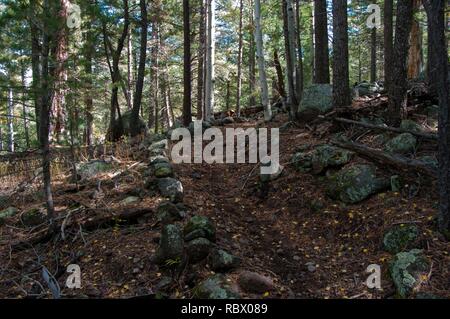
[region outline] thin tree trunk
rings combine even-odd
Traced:
[[[334,106],[337,107],[347,106],[351,105],[351,99],[349,83],[349,60],[348,37],[347,0],[333,0],[333,28],[334,32],[333,41],[333,96]]]
[[[21,83],[23,88],[22,97],[22,105],[23,121],[25,138],[26,144],[26,148],[29,149],[30,147],[30,142],[29,131],[27,110],[26,101],[26,92],[25,94],[26,87],[26,83],[25,74],[26,70],[24,65],[22,62],[21,67]]]
[[[205,32],[206,32],[205,24],[206,16],[205,4],[204,0],[200,0],[200,18],[199,37],[198,60],[197,88],[197,119],[200,120],[203,118],[203,111],[205,103],[204,96],[204,78],[205,58],[206,50],[205,46],[206,36]]]
[[[396,126],[400,124],[402,115],[402,110],[406,109],[407,97],[407,61],[409,46],[409,37],[411,29],[413,13],[413,0],[404,0],[397,3],[397,18],[394,49],[393,62],[393,71],[389,89],[389,100],[390,124]]]
[[[374,27],[371,31],[371,53],[370,82],[373,83],[377,80],[377,29]]]
[[[147,29],[148,25],[147,16],[147,5],[145,0],[140,0],[141,24],[141,28],[140,32],[141,36],[140,43],[140,51],[138,71],[136,83],[136,88],[133,103],[132,113],[131,120],[131,135],[135,136],[142,132],[139,124],[141,104],[145,73],[146,58],[147,46]]]
[[[276,70],[277,78],[277,83],[276,87],[278,95],[284,98],[286,97],[286,94],[284,84],[284,79],[282,67],[279,59],[278,52],[275,48],[274,53],[274,65]]]
[[[7,120],[8,132],[8,150],[9,152],[13,152],[15,151],[14,146],[14,126],[13,122],[14,118],[14,107],[13,96],[13,92],[12,88],[8,88],[8,116]]]
[[[132,28],[130,27],[129,29],[127,41],[127,105],[129,110],[133,109],[133,104],[134,99],[133,90],[133,78],[134,80],[133,72],[134,74],[133,66],[134,62],[133,57],[132,33]]]
[[[207,47],[206,66],[205,101],[205,114],[204,118],[209,121],[214,115],[214,107],[215,101],[214,97],[215,79],[215,28],[216,30],[215,13],[216,4],[215,0],[208,0],[208,8],[207,39]]]
[[[328,42],[328,29],[327,8],[327,4],[326,0],[314,0],[315,8],[314,7],[315,33],[315,83],[324,84],[329,84],[330,82]]]
[[[39,41],[39,28],[37,22],[35,18],[37,14],[37,0],[30,0],[30,7],[28,17],[30,28],[31,43],[31,47],[32,79],[32,93],[35,111],[36,125],[36,131],[38,141],[40,136],[40,129],[39,125],[40,121],[41,95],[39,91],[40,87],[40,81],[41,71],[40,62],[41,49]]]
[[[254,19],[254,11],[253,0],[250,0],[250,7],[251,12],[250,21],[250,33],[249,56],[249,94],[250,96],[249,101],[250,107],[256,106],[255,90],[256,86],[256,57],[255,40],[254,36],[255,32]]]
[[[301,27],[300,23],[301,19],[301,13],[300,0],[296,0],[296,25],[297,45],[297,49],[298,53],[297,60],[297,93],[298,105],[301,102],[303,93],[304,84],[304,80],[303,57],[302,47],[301,34]]]
[[[412,26],[411,30],[410,39],[410,46],[408,60],[408,79],[414,79],[419,77],[423,65],[422,34],[420,23],[416,18],[413,18]],[[421,0],[413,0],[413,9],[414,13],[419,11],[421,4]]]
[[[183,0],[183,10],[184,32],[184,67],[183,78],[184,82],[183,105],[183,124],[187,127],[192,121],[192,109],[191,111],[192,100],[191,96],[192,92],[192,85],[191,62],[191,48],[190,7],[189,0]]]
[[[272,118],[272,111],[269,102],[268,86],[265,68],[265,62],[263,44],[263,39],[261,21],[261,9],[260,0],[255,0],[255,28],[256,26],[255,35],[256,43],[259,74],[260,85],[261,89],[261,96],[262,104],[264,112],[265,121],[270,121]]]
[[[241,108],[242,83],[242,70],[243,48],[243,14],[244,4],[243,0],[240,0],[239,27],[238,33],[239,37],[238,52],[238,67],[237,82],[236,105],[236,116],[240,118]]]

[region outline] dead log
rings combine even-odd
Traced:
[[[403,129],[386,126],[383,126],[377,125],[361,122],[351,120],[343,118],[335,117],[337,118],[332,118],[333,121],[342,123],[355,125],[363,127],[370,129],[381,131],[388,131],[402,134],[403,133],[409,133],[418,137],[424,138],[425,139],[438,141],[438,134],[428,133],[416,132],[408,130],[403,130]]]
[[[390,166],[394,167],[401,170],[413,170],[419,172],[436,179],[438,176],[438,171],[424,162],[418,160],[407,158],[402,156],[389,154],[385,152],[375,149],[371,148],[359,143],[352,142],[336,141],[332,141],[332,144],[342,148],[350,150],[371,161]]]

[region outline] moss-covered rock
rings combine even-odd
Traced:
[[[418,239],[419,231],[416,225],[398,225],[389,230],[384,236],[383,241],[383,245],[385,250],[391,253],[396,254],[406,249],[410,249],[412,244]]]
[[[417,145],[417,138],[413,135],[409,133],[403,133],[405,134],[401,134],[387,142],[385,147],[385,151],[392,154],[406,154],[414,152],[415,149]]]
[[[88,179],[93,177],[99,174],[113,169],[113,165],[112,164],[102,160],[95,160],[86,163],[82,163],[77,165],[77,172],[79,176],[83,179]]]
[[[125,205],[123,206],[135,204],[139,202],[140,200],[140,198],[136,196],[129,196],[127,197],[121,201],[121,205]]]
[[[213,245],[212,242],[205,238],[197,238],[190,241],[186,244],[186,249],[190,264],[191,263],[197,263],[203,260],[208,256]]]
[[[194,289],[194,297],[201,299],[239,299],[240,295],[232,289],[230,285],[226,280],[226,279],[222,274],[217,274],[210,277],[203,281],[198,285]]]
[[[238,267],[241,261],[241,259],[240,258],[226,252],[226,251],[218,249],[214,249],[210,254],[208,257],[208,261],[210,265],[212,270],[220,272],[224,272]]]
[[[216,230],[214,225],[210,219],[205,216],[196,215],[192,217],[184,227],[184,231],[185,239],[188,241],[198,238],[202,237],[207,239],[215,243],[216,235]]]
[[[430,265],[420,249],[414,249],[410,251],[398,253],[390,263],[390,273],[397,290],[399,297],[405,298],[411,295],[422,279],[421,277],[428,274]]]
[[[319,115],[320,113],[325,114],[333,109],[333,93],[332,86],[328,84],[316,84],[310,86],[304,90],[302,100],[299,109],[300,113],[311,110],[318,111]]]
[[[167,265],[180,263],[182,261],[184,252],[184,244],[183,235],[181,229],[175,225],[172,224],[163,226],[161,234],[160,243],[158,249],[156,253],[156,260],[159,264],[163,264]]]
[[[169,177],[173,176],[173,169],[170,163],[158,163],[154,165],[154,173],[156,177],[160,178]]]
[[[131,135],[132,131],[131,126],[132,128],[132,111],[128,111],[124,113],[121,115],[122,123],[123,134],[127,136]],[[147,128],[146,122],[140,117],[139,116],[137,132],[140,133],[144,133]]]
[[[389,187],[389,181],[384,178],[380,178],[376,176],[376,170],[374,166],[370,165],[353,165],[345,168],[335,174],[328,176],[327,194],[333,199],[337,199],[348,204],[352,204],[360,202],[372,195],[388,187]]]
[[[9,207],[1,211],[0,212],[0,225],[1,225],[5,224],[8,219],[14,216],[18,213],[18,209],[14,207]]]
[[[170,163],[169,159],[165,156],[161,155],[158,155],[150,157],[150,165],[154,166],[154,165],[162,163]]]
[[[326,144],[324,145],[318,145],[315,149],[308,153],[300,152],[294,155],[291,161],[298,170],[302,172],[312,172],[316,174],[320,174],[326,169],[330,167],[337,167],[342,166],[350,162],[353,156],[352,152],[330,145]]]
[[[158,206],[157,213],[157,220],[164,224],[171,223],[175,221],[179,221],[183,219],[185,217],[185,213],[184,210],[181,210],[180,207],[170,202],[163,202]]]
[[[309,172],[312,171],[312,155],[307,153],[301,152],[294,154],[293,158],[292,158],[291,162],[297,170],[303,173]]]

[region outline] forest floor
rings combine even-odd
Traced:
[[[242,266],[226,275],[230,282],[236,287],[237,275],[245,269],[271,277],[276,287],[270,294],[256,295],[241,292],[242,296],[247,298],[390,298],[395,296],[395,287],[389,277],[388,264],[392,256],[382,250],[383,234],[394,225],[414,223],[420,228],[420,246],[432,263],[431,270],[419,287],[419,291],[450,298],[450,245],[436,230],[435,221],[438,197],[435,183],[424,180],[419,181],[414,173],[408,174],[417,191],[411,192],[406,189],[399,193],[388,191],[377,194],[359,204],[349,205],[330,199],[325,195],[325,177],[298,172],[289,162],[300,146],[326,143],[331,136],[327,123],[314,127],[293,127],[280,133],[280,161],[284,167],[283,174],[266,189],[260,187],[259,175],[253,164],[175,165],[175,174],[184,186],[184,202],[189,216],[197,214],[210,217],[217,227],[217,245],[242,259]],[[154,213],[125,221],[113,217],[117,212],[147,210],[154,212],[163,198],[145,189],[143,174],[146,159],[136,152],[134,161],[121,161],[122,174],[113,177],[107,172],[84,184],[77,192],[63,180],[56,182],[54,188],[56,209],[60,220],[66,219],[77,225],[85,225],[101,216],[111,221],[94,228],[68,227],[65,240],[59,236],[41,244],[15,247],[17,242],[26,241],[41,231],[45,226],[24,229],[16,224],[0,225],[0,298],[30,297],[49,298],[51,294],[42,278],[42,266],[46,267],[58,280],[63,297],[126,298],[141,296],[154,297],[164,273],[150,261],[157,249],[161,230]],[[169,296],[173,298],[191,298],[193,285],[212,274],[205,261],[198,265],[188,267],[179,279],[172,283]],[[42,195],[31,187],[24,192],[15,194],[9,204],[23,211],[32,207],[43,207]],[[65,287],[66,265],[77,263],[82,270],[82,288],[77,291]],[[366,268],[371,264],[380,264],[382,271],[382,290],[369,290],[365,284],[367,277]],[[124,207],[120,202],[129,195],[142,194],[143,189],[144,195],[139,203]],[[286,115],[278,115],[270,127],[281,127],[287,120]],[[86,209],[73,212],[69,219],[65,217],[69,208],[80,205]],[[255,121],[227,126],[255,126]],[[361,158],[356,156],[352,162],[366,162]],[[394,172],[389,168],[383,167],[386,174]],[[143,162],[129,168],[136,161]]]

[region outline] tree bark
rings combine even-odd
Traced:
[[[241,108],[242,83],[242,70],[243,48],[243,14],[244,4],[243,0],[240,0],[239,15],[239,28],[238,33],[239,37],[238,52],[238,67],[237,82],[236,105],[236,116],[240,118]]]
[[[276,70],[277,78],[277,83],[276,87],[278,95],[284,98],[286,97],[286,95],[284,83],[284,79],[282,67],[279,59],[278,52],[275,48],[274,53],[274,65]]]
[[[205,4],[204,0],[200,0],[200,16],[199,37],[198,60],[197,83],[197,119],[200,120],[203,118],[203,111],[205,103],[204,96],[204,79],[205,71],[204,73],[205,65],[205,59],[206,49],[205,45],[206,39],[206,22],[205,24],[206,16]]]
[[[216,27],[215,16],[216,0],[207,0],[208,2],[207,17],[208,15],[207,32],[207,50],[206,61],[205,94],[205,120],[210,120],[214,115],[214,105],[215,101],[214,98],[215,76],[215,31]]]
[[[158,132],[159,128],[159,73],[160,63],[159,59],[160,41],[160,24],[158,14],[160,11],[159,2],[154,3],[154,11],[152,15],[152,37],[151,60],[151,86],[150,90],[151,94],[151,99],[149,113],[148,125],[150,128],[153,127],[155,132]]]
[[[301,27],[300,23],[301,19],[301,15],[300,0],[296,0],[296,25],[297,45],[297,49],[298,53],[297,60],[297,94],[298,104],[300,105],[301,100],[302,100],[304,84],[304,80],[303,59],[302,42],[301,39]]]
[[[254,36],[255,32],[254,19],[254,9],[253,0],[250,0],[250,7],[251,12],[250,21],[250,33],[249,56],[249,95],[250,93],[249,101],[250,107],[254,107],[257,104],[255,96],[256,84],[256,55],[255,40]]]
[[[191,108],[192,102],[191,96],[192,92],[192,86],[191,63],[191,44],[190,11],[190,7],[189,0],[183,0],[183,10],[184,32],[184,70],[183,74],[184,84],[183,111],[183,123],[187,128],[192,121],[192,112]]]
[[[377,29],[374,27],[371,31],[371,53],[370,82],[373,83],[377,80]]]
[[[349,61],[348,38],[347,0],[333,0],[333,28],[334,32],[333,41],[333,96],[334,106],[337,107],[347,106],[351,105],[351,97],[349,83]]]
[[[390,117],[389,122],[394,126],[400,125],[402,114],[402,110],[406,109],[407,99],[407,61],[409,46],[409,37],[411,29],[413,13],[413,0],[404,0],[397,3],[397,18],[393,56],[393,71],[389,89],[389,109]]]
[[[418,78],[422,70],[423,60],[423,53],[422,46],[423,42],[422,37],[422,32],[420,22],[414,17],[413,19],[410,37],[410,45],[408,61],[408,79],[413,79]],[[415,13],[419,11],[421,4],[421,0],[413,0],[413,12]]]
[[[314,0],[314,19],[315,33],[314,31],[315,39],[315,83],[322,84],[329,84],[330,82],[329,62],[328,29],[327,8],[327,4],[326,0]]]
[[[13,120],[14,112],[13,91],[12,88],[8,88],[8,116],[7,120],[8,132],[8,151],[12,153],[15,151],[14,145],[15,147],[14,137],[15,133],[14,132],[14,124]]]
[[[140,0],[141,24],[141,28],[140,32],[141,37],[140,42],[140,51],[138,71],[136,82],[136,87],[133,102],[132,114],[131,119],[131,133],[133,137],[141,133],[139,124],[141,104],[142,102],[142,95],[144,82],[146,61],[147,43],[147,29],[148,25],[147,18],[147,5],[145,0]]]
[[[28,119],[26,101],[26,92],[25,94],[26,86],[26,79],[25,74],[26,70],[25,66],[22,62],[21,65],[21,83],[23,88],[22,97],[22,105],[23,121],[25,138],[26,146],[27,151],[30,147],[30,141],[29,132]]]
[[[134,81],[133,72],[133,55],[132,34],[132,28],[130,27],[128,32],[127,43],[127,105],[129,110],[133,109],[133,103],[134,99],[133,90],[133,79]]]
[[[434,35],[431,44],[433,48],[431,59],[431,65],[438,69],[436,88],[438,93],[440,110],[439,111],[439,190],[440,200],[438,222],[440,231],[450,240],[450,124],[449,95],[448,62],[447,41],[445,32],[446,28],[445,10],[447,1],[443,0],[424,0],[423,2],[427,12],[429,22],[429,33]]]
[[[41,49],[39,39],[39,29],[38,24],[35,18],[37,13],[37,0],[30,0],[30,7],[28,16],[28,20],[30,27],[31,44],[31,48],[32,78],[32,93],[35,111],[36,125],[36,130],[37,138],[39,141],[40,135],[40,129],[39,125],[41,104],[40,84],[41,68],[40,63]]]
[[[385,85],[385,89],[389,91],[390,83],[390,77],[392,77],[393,63],[393,11],[394,9],[393,0],[385,0],[384,5],[384,65]]]
[[[265,62],[263,44],[263,39],[261,21],[261,9],[260,0],[255,0],[255,28],[256,26],[255,35],[256,43],[259,74],[260,85],[261,89],[261,96],[262,104],[264,111],[264,115],[265,121],[270,121],[272,118],[272,114],[271,107],[269,103],[269,99],[267,79],[266,75],[265,66]]]

